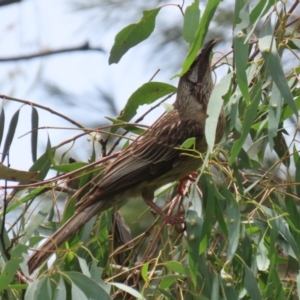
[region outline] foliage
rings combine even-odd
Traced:
[[[110,128],[87,129],[68,117],[50,109],[24,100],[3,96],[6,100],[21,103],[22,107],[16,111],[5,134],[4,128],[5,108],[0,113],[0,141],[3,145],[2,163],[6,159],[13,144],[20,111],[24,105],[31,105],[31,148],[33,164],[29,172],[10,170],[1,165],[0,174],[2,179],[10,179],[14,176],[20,182],[7,197],[0,217],[3,225],[8,213],[14,212],[20,216],[8,227],[2,226],[0,240],[1,265],[0,290],[3,298],[20,298],[21,291],[26,289],[25,299],[109,299],[131,295],[140,299],[297,299],[300,287],[299,265],[300,259],[300,214],[298,202],[300,195],[300,158],[298,153],[297,124],[300,101],[298,77],[300,72],[299,55],[299,16],[294,17],[294,11],[300,7],[297,0],[288,7],[283,2],[259,0],[254,3],[242,0],[236,1],[233,25],[233,64],[231,62],[229,49],[215,60],[214,67],[225,66],[227,74],[216,84],[208,109],[206,135],[210,150],[200,173],[198,184],[190,184],[188,196],[182,201],[186,211],[186,229],[168,226],[158,217],[145,232],[117,248],[113,241],[112,211],[108,211],[88,223],[79,234],[57,251],[53,266],[44,265],[32,279],[28,277],[25,254],[41,240],[40,234],[50,235],[57,227],[74,213],[74,203],[89,191],[92,177],[99,181],[105,164],[96,160],[94,144],[99,141],[103,148],[102,154],[113,152],[118,142],[112,143],[92,132],[104,134],[108,129],[111,135],[125,140],[125,132],[140,133],[145,129],[137,123],[143,118],[129,123],[136,114],[137,107],[145,103],[150,104],[176,90],[173,86],[157,82],[147,83],[133,93],[119,117],[112,120],[113,124]],[[183,72],[188,69],[203,41],[220,0],[211,0],[199,19],[199,1],[195,0],[183,13],[183,34],[186,41],[190,43],[190,49],[182,68]],[[110,63],[119,62],[123,55],[149,36],[155,28],[155,18],[165,6],[144,12],[140,22],[127,26],[117,36],[110,55]],[[45,111],[65,119],[83,132],[54,146],[49,138],[44,154],[37,159],[39,111]],[[92,134],[91,161],[65,163],[66,152],[55,156],[62,145],[73,144],[80,136]],[[223,101],[227,117],[226,135],[221,144],[213,148],[217,116]],[[157,191],[157,199],[172,199],[169,210],[182,198],[172,190],[175,185],[169,185]],[[58,196],[66,201],[63,217],[56,213]],[[118,266],[118,258],[124,250],[127,258]],[[57,176],[45,179],[50,169],[56,170]],[[125,128],[124,135],[115,129]],[[197,19],[198,28],[188,28],[195,25]],[[185,8],[176,6],[183,12]],[[6,191],[7,185],[1,187]]]

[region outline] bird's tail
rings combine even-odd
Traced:
[[[46,240],[44,244],[29,258],[28,263],[28,270],[30,274],[37,268],[43,264],[52,254],[70,238],[81,228],[96,214],[103,210],[104,203],[101,200],[93,205],[88,207],[85,209],[76,213],[60,228],[50,237]]]

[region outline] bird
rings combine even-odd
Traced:
[[[41,265],[61,246],[69,239],[94,216],[112,207],[119,207],[132,198],[142,198],[151,209],[170,223],[177,221],[168,216],[153,202],[154,192],[165,184],[179,180],[198,170],[202,164],[201,158],[189,155],[180,146],[188,139],[194,137],[195,141],[194,148],[201,153],[206,153],[207,145],[205,137],[205,123],[207,116],[207,107],[214,85],[212,78],[210,63],[210,58],[213,47],[217,42],[216,38],[206,43],[191,65],[187,72],[183,74],[179,80],[176,99],[173,105],[173,110],[164,114],[139,137],[134,140],[128,147],[121,151],[117,158],[107,167],[104,177],[77,203],[75,214],[51,236],[32,254],[27,263],[30,274]],[[225,114],[222,108],[216,129],[215,144],[219,143],[225,131]]]

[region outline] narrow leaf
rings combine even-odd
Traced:
[[[300,161],[299,159],[296,165],[295,180],[295,181],[299,183],[300,181]],[[300,186],[298,183],[296,186],[296,192],[298,197],[300,197]]]
[[[206,120],[205,131],[205,135],[208,146],[208,151],[212,152],[215,142],[215,138],[216,130],[221,109],[222,109],[223,103],[222,97],[227,93],[231,82],[232,74],[231,72],[224,77],[222,79],[214,88],[208,103],[207,112],[208,117]]]
[[[116,35],[114,44],[111,50],[109,60],[109,64],[118,63],[123,55],[131,48],[148,38],[153,31],[155,26],[155,20],[157,15],[161,8],[161,7],[151,10],[144,10],[142,19],[138,23],[132,24],[128,26],[123,29]]]
[[[10,122],[9,128],[7,134],[4,146],[3,151],[1,162],[3,162],[9,152],[9,150],[11,146],[12,141],[14,137],[15,131],[17,126],[19,115],[20,110],[17,110],[13,116]]]
[[[282,105],[282,97],[278,88],[277,85],[273,85],[272,89],[270,102],[269,106],[268,127],[268,139],[271,150],[274,148],[274,139],[277,135],[278,127],[280,121]]]
[[[30,220],[29,224],[26,227],[24,231],[26,233],[21,239],[22,243],[24,243],[25,244],[33,234],[33,233],[39,226],[44,220],[47,216],[53,207],[54,202],[50,201],[44,205],[43,206]]]
[[[49,137],[48,138],[47,147],[45,153],[40,156],[31,167],[31,168],[28,170],[32,172],[35,171],[39,171],[39,173],[37,177],[36,176],[36,180],[43,180],[46,176],[50,168],[52,163],[54,160],[54,155],[55,151],[56,150],[52,149],[51,144]]]
[[[8,288],[8,286],[14,278],[15,275],[20,266],[20,264],[24,259],[22,255],[26,253],[27,253],[28,247],[24,245],[20,244],[13,248],[11,255],[11,260],[7,262],[2,273],[0,275],[0,291],[2,291]]]
[[[256,84],[253,89],[252,93],[251,102],[250,106],[246,113],[242,128],[242,134],[240,138],[241,139],[236,140],[232,148],[231,152],[231,156],[229,160],[229,164],[231,165],[234,161],[237,156],[238,156],[239,152],[243,146],[251,127],[253,121],[256,115],[261,95],[261,84]]]
[[[39,117],[36,108],[32,106],[31,123],[31,142],[32,158],[33,162],[35,162],[37,158],[37,149],[38,131]]]
[[[250,100],[249,94],[247,77],[246,73],[248,62],[248,45],[246,41],[246,36],[245,32],[249,25],[249,2],[244,0],[242,1],[236,1],[235,10],[236,25],[234,31],[234,37],[233,41],[234,45],[234,58],[235,62],[237,83],[238,83],[240,90],[247,104],[249,104]]]
[[[298,118],[298,111],[294,101],[293,96],[287,83],[281,62],[281,59],[277,51],[275,38],[273,37],[273,33],[271,25],[271,17],[262,28],[260,36],[258,45],[261,52],[266,62],[266,66],[268,69],[270,75],[274,81],[278,88],[282,96],[293,111]]]
[[[250,15],[250,23],[253,24],[252,28],[249,32],[248,30],[247,39],[246,38],[247,42],[253,35],[253,33],[256,28],[257,24],[261,21],[261,19],[269,10],[275,3],[275,0],[267,0],[263,1],[258,1],[257,5],[251,10]]]
[[[115,282],[110,282],[110,284],[116,286],[117,288],[122,290],[135,297],[135,299],[142,300],[146,300],[146,298],[141,295],[138,291],[127,285],[121,283]]]
[[[257,282],[253,273],[251,269],[245,264],[244,263],[245,270],[244,285],[251,298],[251,299],[260,300],[262,299],[261,295]]]
[[[38,174],[38,172],[31,172],[23,171],[6,167],[6,166],[1,163],[0,164],[0,179],[3,179],[13,181],[25,182],[29,182],[34,179],[35,179]]]
[[[210,22],[213,17],[216,10],[221,0],[211,0],[207,2],[206,6],[195,36],[195,41],[191,44],[188,55],[186,59],[183,64],[182,70],[179,76],[181,76],[186,73],[192,64],[199,50],[202,45],[209,26]]]
[[[186,223],[187,241],[188,245],[189,263],[191,274],[191,278],[194,285],[195,287],[197,283],[196,280],[196,276],[198,267],[199,249],[201,237],[202,225],[202,221],[196,212],[188,209]]]
[[[53,166],[52,169],[56,170],[60,172],[66,173],[74,171],[78,169],[86,166],[88,164],[85,162],[74,162],[74,163],[58,165]]]
[[[240,229],[240,211],[239,206],[237,201],[233,195],[227,189],[223,188],[222,191],[220,191],[226,200],[227,204],[227,218],[228,238],[229,242],[228,247],[227,258],[227,262],[230,262],[233,258],[237,249],[238,245]]]

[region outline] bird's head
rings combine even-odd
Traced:
[[[213,83],[211,74],[210,63],[210,54],[213,48],[217,41],[217,39],[213,39],[206,44],[196,58],[189,69],[180,79],[178,87],[177,98],[175,105],[178,106],[187,105],[187,103],[181,103],[181,101],[190,101],[194,99],[187,99],[192,96],[197,102],[206,106],[209,100],[213,87]]]

